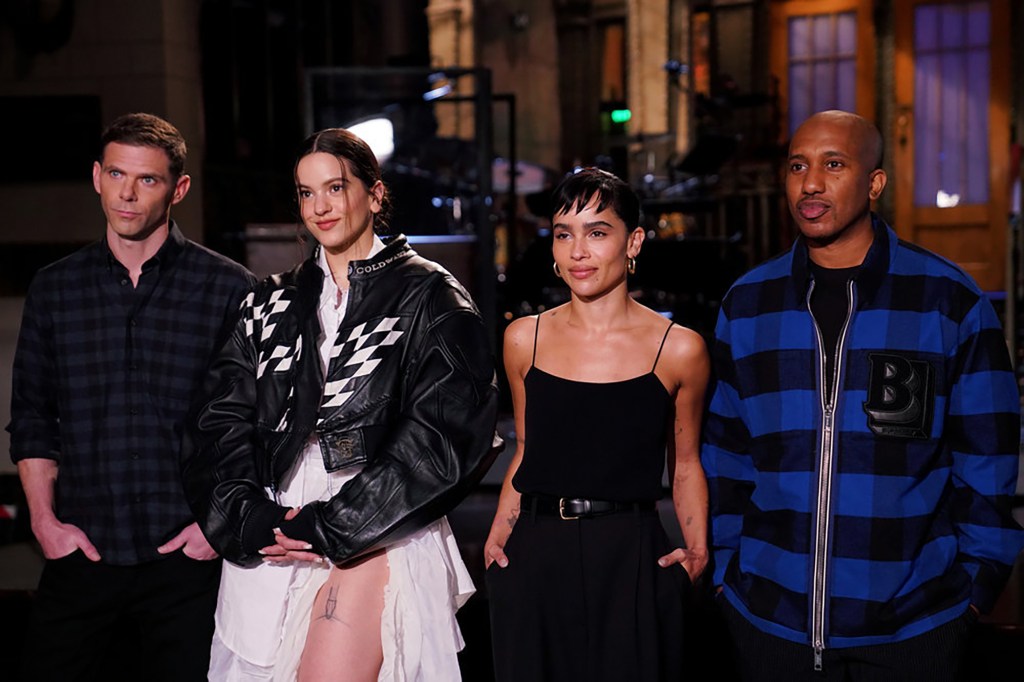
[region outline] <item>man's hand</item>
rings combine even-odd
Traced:
[[[217,558],[218,554],[211,546],[199,528],[197,523],[193,522],[168,542],[157,548],[158,553],[167,554],[181,549],[186,556],[194,560],[205,561]]]
[[[100,554],[83,531],[76,526],[60,522],[54,511],[54,487],[59,471],[57,462],[51,459],[41,458],[28,458],[19,461],[17,465],[29,510],[32,530],[47,559],[59,559],[67,556],[80,549],[89,560],[96,562],[100,561]]]
[[[86,557],[95,563],[101,560],[100,554],[82,530],[76,526],[60,522],[56,517],[52,516],[37,522],[33,518],[32,530],[43,551],[44,556],[50,560],[63,558],[80,549]]]

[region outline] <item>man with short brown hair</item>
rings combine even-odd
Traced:
[[[179,132],[167,121],[149,114],[130,114],[117,119],[103,134],[101,153],[93,168],[93,183],[106,219],[105,238],[37,272],[27,295],[13,369],[11,449],[26,495],[34,534],[46,558],[30,624],[23,674],[25,680],[98,679],[114,634],[129,629],[139,635],[144,669],[127,673],[130,679],[205,680],[221,564],[192,518],[181,488],[178,454],[182,421],[224,325],[255,278],[243,267],[185,238],[170,217],[170,209],[187,195],[191,180],[184,172],[186,146]]]

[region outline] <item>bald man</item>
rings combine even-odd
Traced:
[[[800,236],[790,251],[752,270],[735,283],[722,303],[713,351],[716,378],[701,452],[711,495],[715,583],[744,680],[956,680],[972,626],[994,604],[1024,543],[1024,532],[1010,515],[1018,468],[1020,398],[999,322],[987,298],[970,278],[952,263],[900,239],[870,208],[886,187],[881,136],[873,124],[854,114],[830,110],[811,117],[793,134],[785,179],[788,204]]]

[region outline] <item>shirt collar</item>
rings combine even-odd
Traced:
[[[321,308],[327,305],[336,307],[341,303],[342,293],[334,279],[327,261],[325,248],[318,247],[316,261],[318,266],[324,275],[324,282],[321,290],[320,303]],[[378,235],[374,234],[372,246],[365,259],[371,259],[384,249],[385,245]]]
[[[860,301],[870,300],[881,284],[889,268],[896,242],[895,236],[884,220],[872,211],[871,215],[874,238],[862,264],[853,278],[857,283]],[[793,283],[805,294],[810,281],[809,253],[804,239],[800,236],[793,245],[792,269]]]
[[[143,271],[158,265],[165,267],[170,267],[183,250],[187,240],[174,220],[170,220],[167,238],[155,254],[143,264]],[[106,236],[100,239],[102,246],[101,252],[104,256],[107,266],[112,269],[119,267],[124,269],[124,265],[119,262],[113,254],[109,247]]]

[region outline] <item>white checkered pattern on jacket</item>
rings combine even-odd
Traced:
[[[289,427],[294,404],[294,400],[295,388],[294,390],[294,383],[290,388],[289,392],[281,418],[275,430],[279,432],[287,431]]]
[[[331,352],[331,359],[321,407],[321,415],[317,423],[322,423],[325,408],[336,408],[342,406],[358,388],[358,378],[368,376],[381,362],[386,349],[394,345],[404,332],[396,327],[400,318],[386,317],[380,320],[372,330],[366,331],[367,324],[363,323],[354,328],[346,339],[339,338]],[[338,366],[338,361],[347,356],[342,366]]]
[[[284,297],[285,290],[275,290],[266,303],[254,306],[254,294],[250,292],[243,303],[243,316],[247,336],[255,341],[259,348],[256,377],[261,378],[266,371],[277,372],[287,371],[301,356],[301,337],[296,338],[294,346],[278,345],[271,347],[265,345],[272,335],[279,317],[291,305],[291,300]],[[259,340],[253,339],[258,321],[260,325]]]

